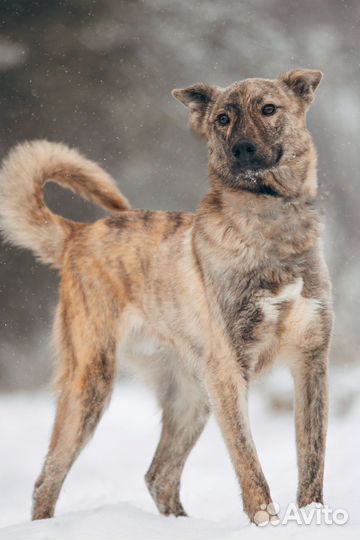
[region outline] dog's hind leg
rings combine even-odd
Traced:
[[[68,316],[62,307],[59,311],[59,316],[62,320],[61,331],[63,369],[58,381],[58,388],[59,392],[55,422],[48,452],[42,471],[35,485],[33,497],[33,508],[32,519],[43,519],[53,516],[56,503],[63,483],[72,465],[82,449],[93,433],[109,400],[114,380],[116,348],[115,336],[110,331],[111,325],[105,330],[104,325],[100,328],[90,320],[85,320],[82,327],[78,325],[76,316],[71,318],[71,328],[67,328]]]
[[[180,479],[187,457],[201,434],[209,416],[209,407],[197,387],[186,388],[182,385],[172,381],[160,400],[162,407],[162,432],[156,452],[150,467],[145,476],[145,480],[151,495],[160,513],[166,515],[187,516],[180,500]]]

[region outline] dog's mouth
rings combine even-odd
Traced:
[[[278,166],[283,156],[284,151],[282,146],[279,146],[274,153],[275,155],[270,159],[260,156],[255,155],[252,159],[247,162],[242,163],[237,161],[233,162],[232,168],[235,174],[240,175],[238,174],[251,175],[254,173],[258,173],[265,172],[274,168]]]
[[[281,185],[272,178],[272,175],[276,176],[276,169],[279,165],[284,153],[283,148],[280,146],[273,150],[273,155],[271,159],[265,158],[259,155],[254,157],[251,162],[243,164],[236,162],[228,163],[227,166],[219,170],[216,166],[214,168],[217,174],[221,179],[223,183],[227,184],[240,191],[244,191],[258,195],[266,195],[272,197],[281,197],[284,193]]]
[[[245,183],[241,186],[241,190],[243,191],[247,191],[253,193],[257,195],[264,195],[272,197],[281,197],[281,194],[272,187],[266,184],[261,180],[251,183]]]
[[[270,186],[266,180],[266,173],[276,168],[279,164],[283,156],[283,148],[279,147],[276,151],[275,158],[270,160],[262,159],[254,160],[254,162],[250,164],[236,167],[234,172],[237,179],[238,185],[240,190],[251,192],[258,195],[265,195],[273,197],[280,197],[281,193],[272,185]]]

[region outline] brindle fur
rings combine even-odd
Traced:
[[[186,515],[179,498],[180,479],[186,458],[201,433],[212,407],[218,420],[241,485],[244,508],[252,521],[261,505],[272,500],[250,433],[247,406],[248,383],[280,356],[288,360],[295,380],[295,409],[299,472],[298,505],[324,501],[322,491],[327,414],[327,368],[332,315],[330,286],[321,246],[322,216],[317,206],[316,153],[305,123],[306,112],[322,76],[318,71],[294,70],[274,80],[247,79],[224,89],[203,84],[172,92],[174,96],[190,109],[192,129],[207,141],[209,149],[209,175],[212,187],[195,214],[132,210],[111,179],[101,168],[64,146],[40,140],[15,147],[3,164],[0,186],[1,224],[6,238],[18,245],[33,249],[42,260],[58,267],[61,275],[60,300],[55,322],[55,337],[59,353],[57,376],[58,403],[55,423],[48,454],[34,491],[33,519],[51,518],[64,478],[84,445],[90,438],[110,398],[116,370],[116,354],[121,363],[129,362],[156,390],[163,412],[163,427],[159,445],[145,481],[161,513]],[[43,202],[43,185],[51,178],[114,212],[112,216],[88,225],[74,223],[52,213]],[[252,163],[241,167],[231,149],[243,139],[251,140],[257,147]],[[270,102],[278,106],[274,116],[263,116],[261,107]],[[228,126],[219,125],[219,115],[228,114]]]

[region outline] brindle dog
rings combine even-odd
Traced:
[[[63,145],[40,140],[16,146],[4,162],[0,180],[0,222],[7,240],[33,250],[42,260],[58,268],[61,274],[60,300],[54,329],[59,355],[57,379],[58,400],[56,418],[48,454],[34,490],[33,519],[52,517],[62,484],[72,464],[93,433],[110,398],[116,371],[116,356],[135,367],[155,389],[163,411],[162,435],[145,480],[161,514],[186,515],[179,498],[180,478],[187,457],[203,429],[212,408],[219,423],[241,485],[244,508],[252,521],[262,505],[271,504],[270,491],[260,465],[249,427],[247,404],[249,382],[280,356],[288,361],[295,380],[295,409],[299,475],[297,502],[300,506],[323,501],[323,474],[328,402],[327,393],[328,354],[332,320],[330,284],[321,246],[322,220],[317,204],[316,152],[305,122],[306,113],[323,74],[318,71],[300,69],[283,74],[277,80],[249,79],[237,82],[225,89],[203,84],[173,91],[173,95],[191,110],[191,127],[208,142],[211,189],[195,214],[132,210],[110,177],[100,167]],[[43,186],[50,178],[108,209],[114,214],[93,224],[74,223],[50,212],[43,201]]]

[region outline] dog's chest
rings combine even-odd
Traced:
[[[290,307],[292,308],[301,301],[302,296],[301,295],[303,288],[303,278],[297,278],[297,279],[281,288],[280,290],[273,294],[263,291],[259,296],[257,303],[256,301],[257,306],[261,311],[263,316],[262,319],[264,323],[278,325],[279,321],[283,314],[283,318],[285,323],[287,318],[285,313]]]
[[[258,355],[267,354],[271,355],[282,348],[295,347],[301,346],[306,334],[316,320],[321,304],[317,299],[304,297],[304,283],[302,277],[297,277],[284,285],[275,289],[268,288],[260,286],[256,288],[251,281],[240,282],[228,290],[220,303],[222,313],[229,336],[236,349],[240,351],[248,350],[254,353],[254,358]]]
[[[264,326],[268,327],[269,331],[275,332],[277,338],[281,345],[294,345],[299,344],[306,332],[317,317],[321,304],[316,298],[307,298],[303,296],[303,278],[297,278],[296,280],[280,289],[278,293],[271,295],[265,295],[259,300],[258,305],[262,312]]]

